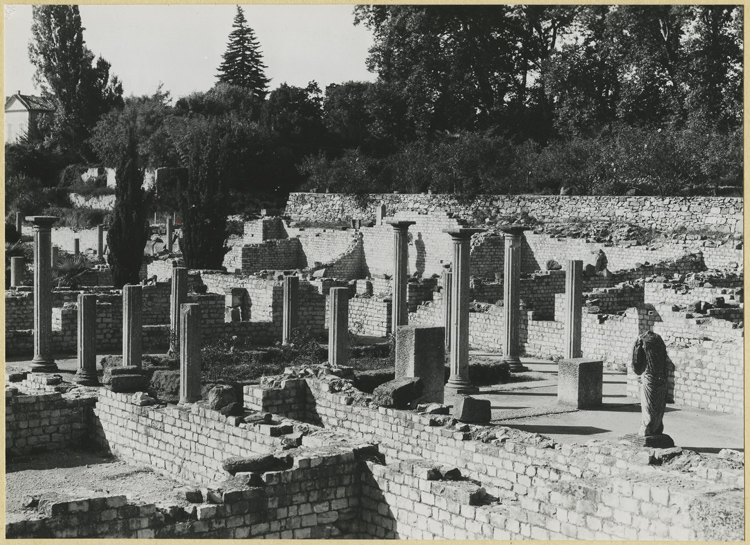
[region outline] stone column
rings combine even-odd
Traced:
[[[25,266],[23,257],[11,257],[11,276],[10,287],[18,287],[22,285],[24,278]]]
[[[179,349],[181,332],[180,323],[180,311],[181,305],[187,301],[187,287],[188,281],[187,268],[183,267],[174,267],[172,273],[171,296],[171,318],[170,323],[171,327],[170,336],[170,351],[175,352]]]
[[[16,229],[19,236],[23,235],[22,234],[23,226],[23,217],[21,213],[20,212],[16,212],[15,223],[16,221]]]
[[[451,270],[445,269],[442,274],[442,281],[443,287],[442,291],[443,311],[443,317],[445,332],[445,338],[444,342],[446,350],[450,350],[451,344],[451,319],[453,274]]]
[[[299,289],[299,277],[290,275],[284,277],[283,286],[283,316],[282,339],[282,344],[288,344],[291,340],[293,330],[297,327],[298,323]]]
[[[73,252],[76,256],[80,254],[80,238],[75,236],[74,241],[74,248]]]
[[[166,224],[166,248],[169,253],[173,253],[173,221],[171,217],[168,217]]]
[[[51,265],[53,268],[58,265],[59,259],[59,247],[57,246],[52,246],[51,251]]]
[[[583,291],[583,262],[580,260],[569,260],[567,263],[566,278],[564,328],[564,345],[563,358],[567,359],[582,358],[581,345],[582,319]]]
[[[386,204],[381,202],[376,208],[376,226],[383,225],[386,214]]]
[[[123,365],[141,367],[142,363],[142,311],[143,305],[141,285],[125,285],[122,292],[123,306]]]
[[[503,228],[505,245],[504,264],[504,302],[503,306],[504,324],[504,336],[503,340],[504,354],[504,361],[508,363],[511,371],[517,372],[529,370],[520,363],[519,352],[520,287],[521,253],[522,234],[528,227],[512,225]]]
[[[476,393],[479,389],[471,384],[468,374],[469,338],[469,296],[470,274],[470,242],[472,235],[482,232],[484,229],[464,228],[445,230],[452,238],[454,253],[452,267],[452,290],[450,349],[450,377],[445,387],[445,396]]]
[[[78,310],[78,330],[77,334],[78,362],[77,372],[73,380],[78,384],[90,386],[99,384],[96,372],[96,360],[97,320],[96,311],[97,295],[80,293],[77,300]]]
[[[97,254],[98,258],[103,260],[104,256],[104,225],[97,225]]]
[[[407,290],[408,240],[408,228],[417,222],[410,221],[391,220],[387,222],[394,228],[394,259],[392,297],[392,325],[391,330],[394,335],[399,325],[406,325],[408,321]]]
[[[329,290],[329,336],[328,351],[329,355],[328,360],[329,364],[335,366],[345,366],[348,361],[348,314],[349,292],[348,288],[344,287],[336,287]]]
[[[52,332],[52,283],[51,268],[49,260],[51,256],[51,227],[59,218],[50,216],[34,216],[26,218],[33,223],[34,239],[34,355],[31,365],[33,372],[53,372],[58,370],[53,357],[51,348]]]
[[[201,313],[200,304],[196,303],[181,304],[180,312],[180,404],[192,403],[201,400]]]

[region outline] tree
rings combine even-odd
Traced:
[[[218,79],[220,83],[226,83],[249,88],[260,100],[265,98],[269,81],[264,71],[266,67],[262,60],[259,44],[252,28],[248,27],[242,8],[237,5],[237,12],[233,24],[233,30],[230,34],[226,52],[223,55],[223,60],[219,68]]]
[[[36,67],[35,80],[41,87],[44,95],[54,102],[56,109],[50,130],[50,140],[56,146],[74,153],[84,160],[90,159],[92,154],[87,142],[91,130],[101,115],[117,106],[122,106],[122,87],[116,76],[110,76],[110,64],[101,57],[95,59],[94,54],[85,45],[78,6],[72,5],[33,5],[32,40],[29,45],[29,54],[32,64]]]
[[[143,170],[139,168],[138,151],[135,129],[132,125],[124,130],[126,138],[125,147],[116,170],[115,206],[113,212],[113,219],[107,235],[107,243],[109,248],[108,263],[112,272],[114,286],[119,289],[126,284],[136,284],[140,282],[140,272],[145,245],[149,237],[148,206],[153,193],[143,189]]]
[[[285,83],[270,93],[268,100],[264,103],[261,118],[262,125],[277,136],[284,143],[304,144],[313,147],[317,147],[326,134],[323,118],[321,91],[316,82],[312,81],[306,88],[290,86]]]

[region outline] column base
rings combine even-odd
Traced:
[[[49,373],[56,372],[59,370],[54,360],[33,359],[31,363],[31,371],[37,373]]]
[[[479,388],[471,383],[468,379],[459,379],[455,380],[451,378],[444,387],[444,396],[449,396],[475,394],[479,392]]]
[[[199,398],[192,400],[184,399],[180,399],[178,403],[178,406],[188,406],[193,404],[198,401],[201,401],[202,399],[200,396]]]
[[[519,359],[515,358],[511,359],[507,359],[502,362],[505,363],[509,366],[509,370],[512,372],[522,372],[529,371],[529,369],[523,365]]]
[[[75,383],[86,386],[96,386],[100,385],[96,372],[84,371],[78,371],[74,377],[73,380]]]

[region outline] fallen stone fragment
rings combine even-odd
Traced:
[[[207,400],[209,408],[215,410],[220,410],[226,406],[237,402],[236,394],[233,387],[226,385],[217,385],[210,390],[208,394]]]
[[[411,401],[418,399],[421,395],[424,387],[421,379],[417,377],[406,377],[387,382],[377,387],[373,392],[373,401],[380,406],[401,409],[406,409]]]
[[[232,475],[242,472],[264,473],[270,471],[278,471],[288,469],[292,466],[291,461],[284,459],[280,459],[272,455],[258,455],[251,457],[234,457],[224,460],[222,466],[226,471]]]
[[[145,392],[137,392],[131,396],[131,402],[136,405],[141,406],[148,406],[155,405],[159,402],[157,400],[151,397]]]
[[[453,417],[462,422],[473,423],[489,423],[491,419],[491,403],[489,400],[477,399],[470,396],[459,396],[456,400],[453,411]]]

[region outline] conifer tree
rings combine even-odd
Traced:
[[[268,84],[270,80],[266,77],[264,71],[266,67],[262,60],[262,55],[260,51],[260,45],[257,40],[253,29],[248,26],[242,8],[237,5],[237,13],[234,20],[233,29],[229,36],[229,42],[217,75],[220,83],[226,83],[250,88],[257,97],[264,99],[267,93]]]

